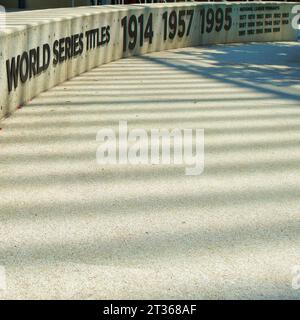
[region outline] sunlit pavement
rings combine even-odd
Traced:
[[[41,95],[1,123],[0,140],[0,210],[1,214],[0,235],[0,265],[5,266],[7,290],[0,290],[1,298],[54,298],[58,299],[127,298],[251,298],[300,298],[300,292],[292,288],[292,268],[300,262],[300,43],[275,43],[271,44],[223,45],[175,50],[122,60],[100,67],[62,84]],[[205,128],[205,172],[199,176],[185,176],[183,167],[157,165],[153,166],[99,166],[96,162],[96,132],[103,127],[117,128],[119,120],[127,120],[130,128]]]

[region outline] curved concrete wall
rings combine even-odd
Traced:
[[[175,48],[207,44],[258,41],[289,41],[297,39],[297,30],[293,29],[291,24],[294,17],[292,8],[295,4],[258,2],[229,4],[225,3],[189,3],[116,6],[84,7],[7,14],[7,29],[0,31],[0,91],[1,117],[8,115],[20,105],[31,99],[40,93],[64,81],[99,65],[128,56]]]

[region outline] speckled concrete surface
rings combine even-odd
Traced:
[[[24,299],[184,298],[251,299],[300,298],[300,292],[292,288],[292,267],[300,263],[300,43],[274,43],[266,44],[232,45],[182,49],[118,61],[95,69],[42,94],[12,116],[1,123],[0,140],[0,214],[0,265],[5,266],[7,290],[0,290],[0,297],[4,299]],[[206,166],[202,176],[185,176],[183,167],[161,166],[99,166],[96,162],[96,132],[103,127],[117,127],[119,120],[127,120],[130,128],[205,128]]]

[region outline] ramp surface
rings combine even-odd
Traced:
[[[300,43],[274,43],[270,44],[223,45],[175,50],[122,60],[102,66],[58,86],[34,99],[11,117],[1,122],[0,141],[1,220],[0,229],[0,265],[5,266],[7,290],[0,290],[2,299],[37,298],[71,299],[112,298],[159,298],[251,298],[300,298],[300,292],[292,288],[292,268],[300,264],[300,83]],[[119,120],[127,120],[130,128],[205,128],[205,172],[200,176],[185,176],[183,167],[163,166],[100,166],[96,164],[97,130],[106,127],[117,128]]]

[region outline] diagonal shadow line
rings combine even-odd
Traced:
[[[49,173],[44,174],[38,173],[28,176],[24,176],[20,175],[16,176],[1,177],[1,187],[7,190],[16,186],[20,187],[24,187],[37,184],[41,187],[47,187],[64,184],[66,186],[75,183],[82,185],[85,183],[103,183],[107,182],[111,183],[115,181],[116,183],[125,181],[132,182],[134,181],[147,182],[155,181],[157,179],[168,178],[170,181],[183,175],[184,167],[177,167],[173,166],[152,168],[152,166],[144,167],[135,166],[131,169],[123,170],[119,168],[108,168],[103,171],[102,170],[89,172],[86,169],[78,170],[74,173],[65,171],[63,175],[58,173]],[[291,160],[273,161],[258,161],[250,163],[240,163],[216,165],[206,164],[204,172],[201,177],[217,177],[249,175],[275,172],[284,173],[288,170],[294,172],[300,169],[300,159],[289,159]]]
[[[291,112],[288,114],[275,114],[241,115],[231,115],[213,116],[201,115],[201,110],[197,109],[189,110],[180,109],[186,113],[185,117],[175,116],[177,110],[165,110],[162,112],[160,111],[149,113],[155,115],[154,117],[140,118],[135,118],[130,120],[130,124],[133,125],[149,123],[166,123],[166,121],[173,122],[179,122],[186,121],[190,122],[199,121],[199,124],[204,125],[212,125],[215,123],[233,121],[248,121],[255,120],[258,122],[268,120],[281,120],[286,121],[291,120],[300,119],[300,112]],[[114,113],[113,117],[109,120],[107,116],[98,120],[88,120],[90,119],[79,120],[75,119],[70,122],[70,120],[55,119],[54,121],[50,121],[47,119],[40,121],[31,121],[30,124],[34,129],[58,128],[63,127],[73,128],[89,126],[95,126],[101,124],[101,127],[110,125],[114,123],[118,124],[117,117],[118,119],[118,114]],[[28,123],[21,122],[17,123],[9,123],[9,129],[28,129]],[[167,116],[169,111],[172,111],[172,116],[167,119],[157,117],[157,114],[161,114]],[[134,111],[140,115],[142,114],[139,109]],[[99,111],[99,118],[102,112]],[[194,119],[191,121],[190,117]]]
[[[93,128],[93,132],[85,133],[70,133],[72,132],[58,134],[47,133],[43,135],[39,132],[29,133],[24,136],[19,137],[15,136],[10,136],[0,137],[1,145],[9,144],[26,143],[32,144],[33,141],[38,141],[41,143],[53,143],[53,141],[58,142],[68,142],[77,141],[78,143],[81,141],[86,141],[93,142],[96,138],[97,130],[103,127],[99,122],[99,128]],[[235,127],[217,128],[217,127],[210,129],[211,128],[206,129],[206,132],[210,137],[222,135],[223,136],[228,135],[235,134],[270,133],[276,131],[277,133],[282,132],[291,132],[295,133],[300,131],[300,125],[288,125],[262,126],[258,126],[244,127],[246,126]],[[188,123],[199,123],[198,120],[191,119]],[[20,155],[16,155],[16,157],[23,157]],[[170,122],[166,122],[169,124],[170,128]]]
[[[295,107],[299,105],[296,101],[295,103],[290,103],[284,106],[274,105],[270,103],[266,103],[262,105],[247,106],[247,107],[235,105],[231,106],[213,106],[209,107],[199,106],[197,103],[195,107],[187,106],[188,107],[183,106],[179,107],[175,106],[167,107],[162,111],[169,112],[174,110],[174,112],[181,112],[196,111],[200,113],[203,112],[228,111],[245,111],[246,108],[248,112],[249,111],[270,111],[277,110],[295,111]],[[117,114],[144,113],[157,113],[159,108],[152,108],[150,107],[146,108],[137,106],[130,108],[114,107],[112,108],[103,106],[100,110],[97,106],[95,107],[86,107],[86,106],[79,110],[81,114],[88,114],[95,115],[110,114],[113,112]],[[51,117],[69,115],[74,115],[74,111],[69,109],[65,110],[66,109],[58,109],[46,110],[46,112],[43,111],[43,116],[47,117],[47,118]],[[37,117],[40,121],[41,117],[41,110],[30,110],[28,107],[24,112],[18,113],[18,118],[26,118]]]
[[[231,77],[230,79],[229,76],[232,72],[228,74],[226,78],[216,75],[216,68],[222,69],[224,67],[202,68],[196,65],[192,65],[188,66],[187,64],[181,65],[177,63],[173,63],[165,59],[160,58],[148,55],[144,55],[139,58],[148,61],[156,62],[157,64],[161,64],[177,70],[190,73],[194,75],[199,75],[204,76],[209,79],[213,78],[219,81],[233,84],[237,86],[242,87],[249,89],[250,88],[257,92],[260,92],[266,94],[270,94],[274,96],[278,96],[278,97],[291,100],[300,101],[300,95],[296,94],[278,91],[274,89],[262,87],[248,82],[246,83],[240,81],[240,79],[235,80]],[[231,69],[226,68],[228,72]],[[175,61],[178,62],[178,60]]]
[[[6,152],[4,156],[0,155],[0,160],[3,160],[2,164],[7,163],[11,164],[16,160],[20,163],[31,161],[30,162],[48,161],[68,159],[68,161],[72,160],[76,161],[81,160],[96,160],[96,153],[97,147],[95,144],[95,150],[92,148],[82,150],[78,150],[69,152],[64,151],[46,151],[34,152],[16,155],[15,152],[11,153]],[[253,151],[267,151],[271,152],[277,150],[294,149],[298,149],[300,146],[300,141],[294,140],[282,141],[273,141],[268,141],[245,143],[247,142],[239,143],[225,143],[217,145],[211,144],[206,144],[205,149],[205,154],[211,156],[224,152],[229,153]],[[174,146],[170,145],[170,151],[171,157],[174,153]],[[268,163],[271,165],[272,161]]]
[[[59,106],[61,103],[65,108],[66,106],[73,107],[78,106],[82,106],[86,104],[92,104],[100,106],[111,105],[128,105],[132,104],[151,105],[156,104],[177,103],[202,103],[211,102],[209,103],[218,102],[229,102],[233,103],[236,102],[243,103],[243,101],[249,101],[258,102],[263,101],[267,98],[271,98],[273,100],[277,100],[277,98],[265,97],[248,97],[242,98],[238,97],[234,98],[233,97],[211,98],[207,98],[203,99],[195,95],[195,97],[190,99],[176,98],[176,100],[170,99],[153,99],[153,96],[146,97],[151,99],[124,99],[112,100],[114,99],[101,100],[101,96],[97,99],[91,99],[84,102],[75,100],[66,100],[66,98],[61,98],[59,101],[58,97],[53,97],[52,101],[40,102],[42,101],[32,101],[28,106],[32,107],[49,106]]]
[[[47,215],[57,219],[61,218],[65,220],[65,215],[72,216],[85,216],[85,214],[106,215],[120,213],[120,209],[123,214],[140,214],[140,212],[149,213],[158,212],[162,210],[186,210],[196,208],[200,212],[205,208],[217,208],[235,205],[235,206],[254,205],[258,204],[262,205],[268,203],[277,204],[279,205],[288,201],[296,201],[300,204],[299,197],[300,191],[300,187],[283,185],[274,187],[265,188],[259,188],[239,191],[206,192],[202,190],[198,193],[194,194],[164,194],[143,196],[143,201],[138,198],[131,198],[122,197],[111,199],[103,198],[88,200],[78,199],[77,201],[73,199],[65,199],[64,201],[56,202],[25,203],[19,204],[18,202],[6,204],[1,204],[0,209],[3,221],[20,220],[30,220],[38,212],[40,218]]]
[[[133,258],[137,264],[137,259],[144,263],[163,258],[166,259],[176,256],[183,256],[189,257],[192,253],[204,254],[208,252],[211,256],[214,252],[211,248],[217,251],[221,249],[236,248],[254,245],[263,246],[272,243],[272,246],[279,245],[289,241],[299,242],[300,238],[300,221],[288,220],[277,222],[271,222],[267,224],[252,224],[222,227],[217,230],[203,227],[201,228],[177,229],[151,234],[139,234],[129,238],[120,237],[116,239],[112,238],[105,240],[100,235],[88,240],[76,240],[62,242],[52,241],[52,243],[45,243],[41,242],[32,244],[22,245],[19,247],[11,246],[5,247],[0,249],[0,261],[6,265],[31,264],[35,264],[37,257],[46,261],[56,260],[78,262],[93,264],[112,264],[116,261],[127,264]]]

